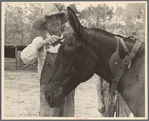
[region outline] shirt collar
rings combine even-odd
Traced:
[[[46,31],[46,37],[50,37],[51,35],[50,36],[49,32]],[[62,32],[60,38],[63,38],[63,35]]]

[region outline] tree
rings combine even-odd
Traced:
[[[54,4],[58,9],[60,11],[66,11],[66,9],[64,5],[65,4],[59,3],[54,3]]]
[[[103,28],[104,30],[106,26],[106,22],[110,21],[113,15],[113,8],[111,8],[105,4],[99,4],[95,7],[91,5],[87,8],[82,11],[81,13],[81,17],[82,19],[86,19],[88,22],[88,27]]]
[[[124,7],[123,9],[120,5],[119,8],[118,6],[114,14],[115,15],[117,20],[115,21],[119,20],[118,21],[118,23],[116,22],[116,28],[119,27],[120,27],[121,23],[122,20],[123,22],[125,12]]]
[[[18,45],[28,45],[37,34],[38,32],[33,31],[31,27],[32,22],[38,17],[41,16],[41,10],[42,12],[41,4],[37,3],[36,4],[30,3],[29,4],[23,3],[23,7],[16,4],[15,6],[10,3],[6,3],[5,12],[5,44]],[[27,37],[29,34],[30,38]]]
[[[125,20],[127,34],[130,35],[128,34],[133,32],[133,31],[137,32],[138,30],[146,28],[145,27],[145,3],[128,3],[125,10],[125,15],[124,22]]]

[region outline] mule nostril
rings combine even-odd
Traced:
[[[47,102],[50,102],[48,103],[52,102],[52,98],[49,94],[47,97]]]
[[[48,103],[52,102],[52,94],[50,92],[50,95],[48,91],[45,91],[45,97]]]

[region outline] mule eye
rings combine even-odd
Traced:
[[[73,52],[65,52],[65,55],[69,56],[73,55]]]
[[[69,56],[73,55],[74,53],[74,49],[68,49],[70,50],[65,50],[65,54]]]
[[[71,70],[72,73],[75,73],[76,71],[74,67],[72,67]]]

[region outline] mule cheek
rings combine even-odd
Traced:
[[[56,85],[58,86],[53,86],[53,87],[49,85],[50,86],[47,86],[44,95],[45,93],[45,97],[47,101],[50,106],[56,106],[57,104],[58,101],[59,103],[60,98],[63,97],[63,87]],[[55,90],[52,90],[53,89]]]
[[[81,79],[77,77],[79,76],[76,75],[69,80],[67,82],[63,87],[64,91],[64,97],[65,97],[72,91],[81,83]]]

